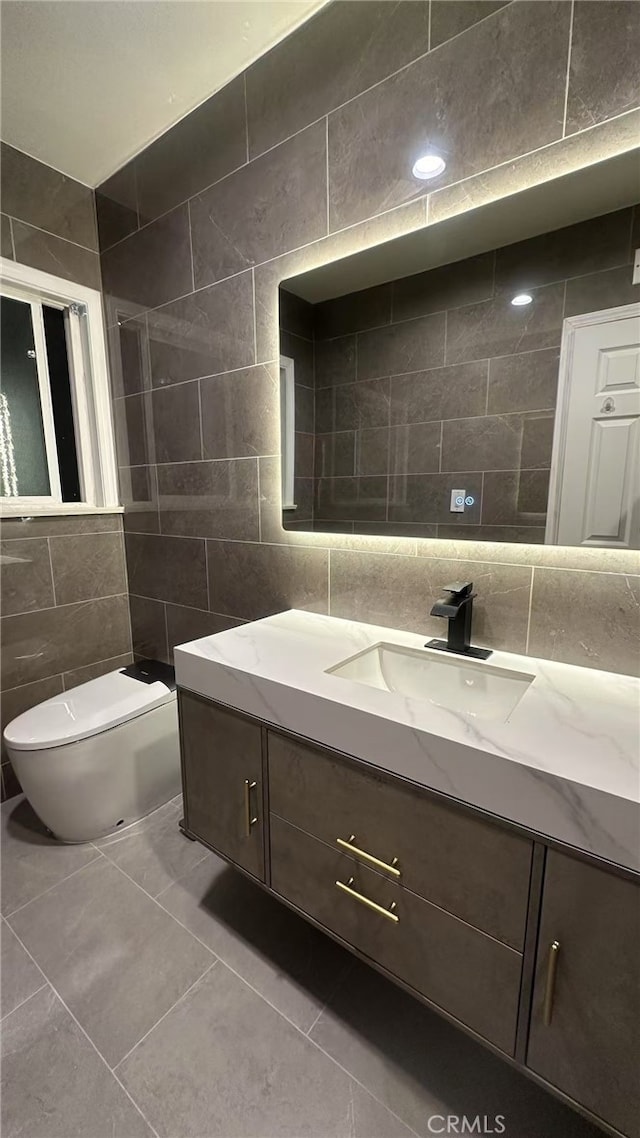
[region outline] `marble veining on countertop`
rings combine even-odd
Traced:
[[[487,663],[491,666],[527,673],[535,678],[505,723],[480,718],[326,673],[328,669],[369,646],[387,642],[424,651],[425,636],[296,610],[292,610],[178,647],[174,653],[178,685],[408,779],[620,865],[640,871],[640,679],[496,651]]]

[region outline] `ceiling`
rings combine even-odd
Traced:
[[[1,91],[1,136],[4,141],[90,186],[95,186],[306,19],[327,0],[3,0],[0,5]]]

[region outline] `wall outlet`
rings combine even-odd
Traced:
[[[640,249],[636,249],[635,254],[633,267],[633,271],[632,284],[640,284]]]
[[[450,512],[464,512],[466,492],[464,489],[456,489],[451,490],[450,507]]]

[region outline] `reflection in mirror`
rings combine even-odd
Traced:
[[[314,272],[286,281],[280,290],[281,372],[283,387],[283,525],[288,529],[570,545],[640,547],[640,286],[632,283],[634,250],[640,245],[640,207],[629,206],[571,225],[341,295],[333,277],[330,294],[312,304]]]

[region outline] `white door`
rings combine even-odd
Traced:
[[[640,304],[565,320],[558,406],[555,425],[550,500],[546,539],[549,544],[640,548]]]

